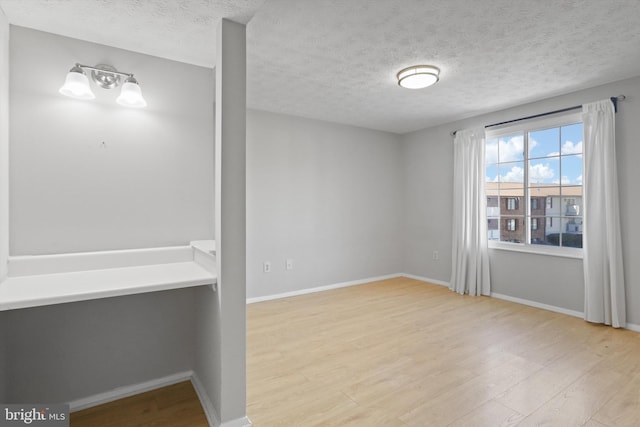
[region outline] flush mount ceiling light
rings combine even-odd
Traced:
[[[99,86],[105,89],[112,89],[120,85],[121,80],[121,76],[126,78],[122,87],[120,96],[116,100],[120,105],[138,108],[145,107],[147,104],[142,96],[140,88],[137,81],[131,73],[126,73],[118,71],[112,66],[104,64],[99,64],[94,67],[76,63],[74,67],[70,70],[66,77],[64,85],[60,88],[59,92],[64,95],[77,99],[95,99],[95,95],[91,89],[85,70],[91,70],[92,80]]]
[[[434,84],[439,80],[440,69],[434,66],[428,65],[419,65],[406,68],[397,73],[398,83],[401,87],[412,89],[418,89],[425,88]]]

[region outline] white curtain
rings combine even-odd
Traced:
[[[617,328],[626,326],[625,286],[624,282],[620,226],[615,145],[615,113],[612,101],[608,99],[583,105],[584,159],[583,187],[584,195],[584,218],[583,263],[585,286],[585,320],[610,325]]]
[[[471,295],[490,295],[490,285],[489,262],[488,254],[485,184],[485,128],[457,131],[454,142],[453,235],[452,250],[452,273],[450,283],[450,289],[461,294],[467,293]]]

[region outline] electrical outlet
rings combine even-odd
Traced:
[[[287,259],[286,262],[286,270],[292,270],[293,268],[293,259]]]
[[[266,273],[270,273],[271,271],[271,262],[267,261],[263,262],[263,272]]]
[[[433,252],[433,260],[439,260],[439,251],[435,250]]]

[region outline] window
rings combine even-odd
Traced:
[[[535,217],[533,218],[531,218],[531,230],[534,231],[538,230],[538,222],[539,218]]]
[[[538,210],[539,208],[539,198],[533,197],[531,199],[531,210]]]
[[[550,247],[565,248],[582,248],[582,176],[583,172],[582,157],[582,124],[580,114],[567,114],[535,121],[521,122],[486,132],[486,177],[487,217],[489,225],[488,237],[493,247],[504,242],[518,245],[499,247],[558,253]],[[518,227],[519,222],[525,226]]]

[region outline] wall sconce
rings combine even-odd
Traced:
[[[137,81],[131,73],[125,73],[117,71],[114,67],[104,64],[100,64],[93,67],[76,63],[74,67],[70,70],[66,77],[64,85],[60,88],[59,92],[64,95],[77,99],[95,99],[95,96],[91,89],[87,76],[84,69],[91,70],[92,80],[99,86],[105,89],[112,89],[120,85],[121,77],[126,77],[122,85],[121,94],[115,101],[122,106],[138,108],[146,107],[147,103],[142,96],[140,88]]]

